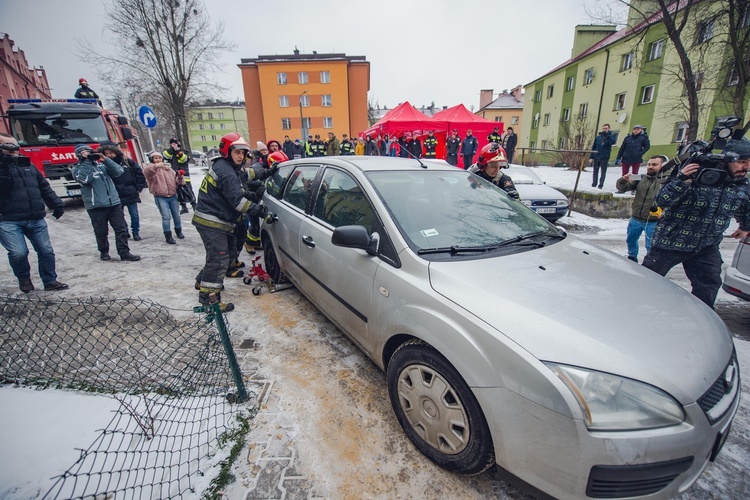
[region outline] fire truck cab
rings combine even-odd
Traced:
[[[96,150],[102,141],[110,141],[118,145],[126,155],[138,163],[142,163],[143,154],[137,137],[128,126],[128,119],[101,108],[96,99],[10,99],[6,114],[10,131],[20,145],[20,154],[28,157],[47,179],[58,196],[62,198],[80,197],[80,186],[72,175],[72,168],[79,162],[74,151],[79,144],[87,144]]]

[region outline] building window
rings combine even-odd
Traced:
[[[617,144],[619,141],[619,137],[620,131],[611,130],[613,140],[612,138],[612,140],[614,144]]]
[[[217,136],[215,135],[211,135],[211,139],[212,141],[216,141],[217,140]]]
[[[277,83],[280,85],[286,85],[287,83],[287,74],[284,72],[281,72],[277,73]]]
[[[308,73],[306,72],[298,72],[298,83],[301,84],[307,84],[308,82]]]
[[[662,56],[664,40],[662,39],[651,43],[649,53],[649,61],[651,61],[659,58]]]
[[[615,96],[615,101],[614,110],[621,110],[625,108],[626,98],[626,93],[620,93]]]
[[[536,129],[539,125],[539,114],[537,113],[534,117],[532,125],[532,128]]]
[[[588,109],[588,103],[581,103],[579,107],[579,112],[578,117],[579,119],[583,119],[587,117]]]
[[[289,118],[282,118],[282,129],[285,130],[290,130],[291,128],[291,119]]]
[[[694,74],[693,79],[696,91],[698,92],[701,90],[704,76],[704,72],[699,72]]]
[[[566,89],[568,91],[570,91],[574,89],[575,81],[575,77],[573,76],[571,76],[567,78],[567,82]]]
[[[209,124],[209,126],[210,130],[214,130],[215,126],[214,128],[214,124]]]
[[[311,126],[311,118],[306,117],[302,119],[302,126],[304,129],[309,131],[312,127]]]
[[[329,129],[333,128],[333,121],[332,117],[324,117],[323,122],[324,125],[323,125],[325,129]]]
[[[531,150],[535,150],[536,148],[536,143],[535,141],[531,141],[530,144],[530,148]]]
[[[554,91],[554,85],[549,85],[547,89],[547,97],[548,99],[553,97]]]
[[[675,124],[675,131],[674,138],[673,142],[677,143],[681,143],[686,140],[688,129],[688,122],[679,122]]]
[[[642,88],[642,95],[641,104],[647,104],[653,102],[654,86],[655,85],[649,85]]]
[[[300,103],[302,107],[309,107],[309,95],[305,94],[300,96]]]
[[[199,124],[199,130],[204,130],[204,124]]]
[[[621,72],[622,71],[630,70],[632,68],[634,57],[634,52],[631,51],[631,52],[622,56],[621,68]]]
[[[226,128],[224,123],[221,123],[220,125],[220,129],[224,130]]]
[[[590,68],[585,71],[584,80],[584,85],[588,85],[592,83],[594,75],[594,68]]]
[[[501,122],[503,121],[503,117],[501,116],[496,116],[494,119],[495,122]]]
[[[200,138],[202,142],[205,142],[206,141],[206,137],[205,135],[201,135]]]
[[[223,119],[224,117],[224,113],[222,112],[220,112],[218,113],[219,119]]]
[[[209,120],[213,119],[213,113],[209,112],[208,114],[208,118]]]
[[[546,140],[542,140],[541,143],[541,149],[547,149],[548,147],[548,141]]]
[[[535,102],[540,102],[542,98],[542,90],[540,89],[541,90],[537,90],[535,94]]]
[[[519,121],[519,117],[517,116],[512,116],[511,121],[511,125],[518,125]]]
[[[280,96],[279,97],[279,103],[280,107],[289,107],[289,99],[287,95],[282,95]]]
[[[715,19],[711,19],[713,20],[706,21],[700,24],[698,30],[696,43],[700,44],[709,40],[714,37],[713,36]]]
[[[564,108],[563,111],[562,119],[565,123],[566,122],[570,120],[570,116],[571,108]]]
[[[321,101],[322,106],[326,107],[330,107],[332,105],[331,102],[331,95],[327,95],[325,94],[321,96]]]
[[[197,116],[197,120],[201,120],[203,119],[202,114],[203,113],[198,113]]]
[[[324,84],[329,84],[330,82],[330,72],[328,71],[321,71],[320,74],[320,82]]]
[[[566,139],[565,137],[561,137],[559,143],[559,149],[564,149],[566,146]]]
[[[550,122],[551,115],[550,113],[546,113],[544,116],[544,126],[549,126]]]
[[[737,66],[735,62],[730,69],[727,83],[729,87],[730,86],[734,86],[739,84],[739,74]]]

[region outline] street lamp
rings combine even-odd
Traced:
[[[302,96],[306,94],[308,92],[305,90],[300,94],[299,99],[299,105],[300,115],[301,125],[300,123],[301,129],[301,141],[304,145],[305,143],[307,135],[306,132],[306,128],[304,124],[303,112],[302,111]]]

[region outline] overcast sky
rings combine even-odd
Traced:
[[[405,100],[418,107],[435,102],[437,106],[452,106],[459,103],[478,109],[480,89],[493,89],[496,93],[532,81],[570,58],[575,25],[592,23],[584,8],[594,0],[532,0],[527,2],[503,0],[381,0],[373,2],[346,2],[330,0],[271,0],[260,2],[245,0],[204,0],[213,21],[224,21],[226,39],[237,44],[217,65],[216,81],[232,90],[222,97],[243,99],[240,72],[237,66],[241,59],[274,54],[291,54],[296,45],[304,54],[334,52],[365,56],[370,63],[370,101],[390,108]],[[103,4],[96,0],[0,0],[0,31],[7,33],[25,53],[30,65],[45,67],[54,97],[73,96],[79,77],[86,77],[94,90],[103,89],[104,85],[88,62],[75,56],[76,38],[84,38],[95,44],[102,44]]]

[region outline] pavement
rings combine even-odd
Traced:
[[[750,303],[744,301],[742,302],[731,302],[716,303],[715,310],[724,321],[731,332],[738,338],[750,341]]]

